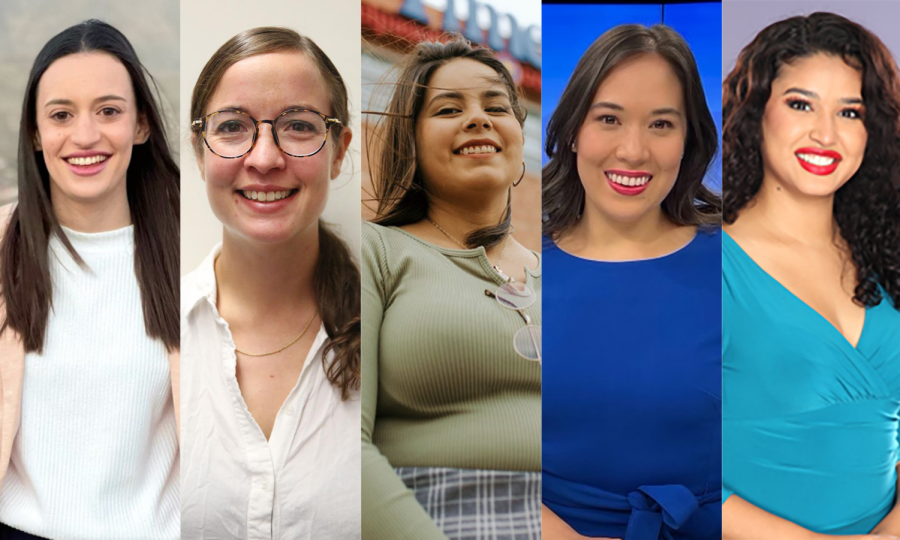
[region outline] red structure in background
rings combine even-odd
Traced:
[[[424,25],[417,21],[409,19],[399,14],[386,11],[364,1],[361,6],[361,18],[362,34],[365,39],[382,46],[403,51],[422,41],[446,41],[450,35],[442,29]],[[541,73],[533,66],[513,60],[506,55],[500,55],[504,61],[515,62],[521,71],[521,77],[518,82],[526,94],[527,99],[540,103],[541,97]]]

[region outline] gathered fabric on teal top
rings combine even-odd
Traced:
[[[733,493],[765,510],[813,531],[828,534],[868,534],[893,508],[897,475],[895,468],[898,460],[898,412],[900,408],[900,313],[887,296],[876,306],[867,308],[862,334],[855,348],[832,324],[759,267],[729,235],[723,234],[723,502]]]

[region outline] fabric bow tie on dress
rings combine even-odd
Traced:
[[[561,517],[566,516],[566,521],[580,534],[590,537],[613,537],[625,540],[671,540],[691,537],[707,539],[721,537],[721,527],[717,526],[713,528],[700,522],[693,522],[691,518],[699,512],[717,510],[721,500],[721,490],[716,490],[698,495],[682,484],[641,486],[625,496],[600,489],[594,486],[554,477],[552,482],[544,482],[542,491],[544,504]],[[544,471],[545,480],[551,473]]]
[[[666,485],[662,486],[644,486],[628,494],[628,500],[632,509],[624,540],[642,540],[662,538],[667,539],[671,538],[669,530],[678,530],[685,524],[699,507],[699,502],[692,492],[682,485]]]

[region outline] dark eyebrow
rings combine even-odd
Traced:
[[[677,109],[672,107],[662,108],[651,111],[651,116],[664,115],[670,115],[681,116],[681,111]]]
[[[651,111],[651,115],[654,116],[670,114],[672,115],[681,116],[681,112],[677,109],[672,107],[662,108]],[[599,102],[592,105],[589,109],[602,108],[606,108],[619,111],[623,111],[624,109],[621,105],[610,102]]]
[[[601,108],[607,108],[620,111],[625,110],[622,106],[618,104],[610,102],[599,102],[591,105],[590,109]]]
[[[248,107],[237,105],[226,105],[216,109],[216,111],[231,111],[244,113],[248,115],[251,114]],[[321,112],[326,114],[310,104],[294,104],[283,107],[280,114],[288,110],[303,109]]]
[[[819,95],[812,91],[796,87],[792,87],[785,91],[783,95],[786,95],[790,93],[795,93],[800,94],[807,97],[819,100],[821,99]],[[863,104],[863,100],[860,98],[842,98],[838,101],[848,104]]]
[[[428,106],[430,107],[436,100],[444,98],[449,99],[463,99],[463,93],[456,91],[450,91],[446,92],[443,92],[436,95],[430,100]]]
[[[93,103],[108,101],[127,101],[125,98],[117,95],[106,95],[97,98],[93,100]],[[45,107],[53,105],[74,105],[74,102],[72,100],[64,99],[55,99],[48,101],[45,105]]]
[[[481,97],[487,99],[491,98],[500,97],[509,99],[509,95],[505,92],[499,90],[491,89],[483,92]]]

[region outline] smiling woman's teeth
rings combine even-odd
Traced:
[[[607,177],[612,181],[618,184],[626,186],[641,186],[649,182],[651,176],[635,177],[628,177],[614,174],[610,173],[607,173]]]
[[[283,199],[292,193],[290,190],[286,191],[268,192],[243,190],[242,193],[245,198],[261,202],[269,202]]]
[[[493,146],[489,145],[483,145],[479,146],[465,147],[460,150],[458,154],[465,155],[474,154],[493,153],[497,153],[497,148]]]
[[[70,164],[78,166],[85,166],[94,164],[102,162],[106,160],[109,156],[101,155],[94,155],[96,156],[84,157],[79,157],[67,158],[66,161]]]
[[[811,154],[795,154],[798,158],[809,163],[819,166],[827,166],[832,164],[836,160],[833,158]]]

